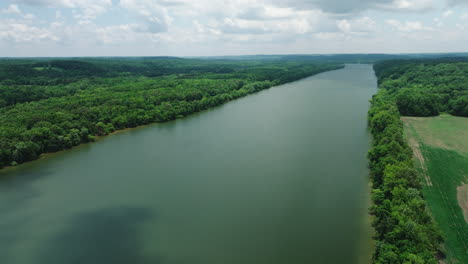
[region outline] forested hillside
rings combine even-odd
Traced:
[[[407,116],[435,116],[442,112],[446,112],[458,116],[468,117],[468,59],[464,58],[445,58],[447,59],[419,60],[396,60],[377,63],[374,68],[379,81],[379,87],[387,90],[396,101],[400,114]]]
[[[322,72],[340,68],[343,65],[321,63],[299,58],[274,58],[267,60],[229,60],[215,59],[211,60],[157,57],[153,58],[101,58],[79,59],[26,59],[22,60],[10,59],[0,60],[0,167],[17,164],[37,158],[41,153],[58,151],[86,142],[94,140],[95,136],[105,135],[115,130],[157,122],[164,122],[188,115],[273,86],[296,80]]]

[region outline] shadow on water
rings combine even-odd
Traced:
[[[49,169],[37,167],[26,166],[30,164],[26,164],[21,167],[10,168],[2,169],[5,171],[0,171],[0,188],[5,188],[6,190],[11,189],[11,185],[17,185],[15,187],[34,182],[42,178],[52,174],[52,171]]]
[[[11,227],[8,222],[5,224],[0,220],[0,238],[1,236],[0,245],[0,263],[15,263],[9,260],[15,257],[12,253],[13,248],[24,239],[25,234],[21,227],[27,224],[30,220],[26,218],[22,218],[20,219],[15,219],[16,227]]]
[[[46,169],[39,169],[35,170],[30,170],[22,175],[17,176],[14,172],[10,175],[0,175],[0,210],[2,213],[3,217],[11,212],[19,210],[25,206],[27,206],[27,203],[40,195],[39,187],[38,189],[33,185],[36,181],[52,174],[52,172]]]
[[[43,177],[50,175],[50,171],[42,169],[37,170],[31,170],[26,175],[22,175],[19,177],[14,173],[8,175],[0,174],[0,211],[2,212],[0,222],[1,237],[0,244],[0,263],[9,263],[3,261],[7,260],[13,247],[22,240],[25,234],[21,227],[27,225],[33,216],[28,213],[18,216],[18,213],[25,208],[28,208],[31,201],[40,196],[40,192],[38,188],[34,187],[34,182]],[[17,168],[9,168],[11,171]]]
[[[40,190],[33,185],[36,181],[49,175],[51,175],[51,171],[44,169],[39,169],[37,170],[30,170],[23,175],[17,177],[14,172],[12,175],[0,175],[0,210],[2,213],[2,218],[5,219],[8,215],[28,206],[28,203],[34,199],[40,196]],[[0,227],[2,223],[0,220]]]
[[[136,263],[141,264],[146,263],[157,264],[162,262],[160,258],[149,258],[142,255],[143,244],[140,240],[140,226],[153,216],[149,209],[141,208],[121,207],[88,212],[80,215],[73,219],[69,225],[50,241],[45,243],[38,258],[35,263],[43,264],[101,264],[105,263],[120,264]]]

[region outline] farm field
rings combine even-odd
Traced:
[[[422,177],[423,192],[429,208],[445,237],[445,249],[447,256],[446,263],[468,263],[468,139],[468,118],[446,115],[442,115],[435,117],[402,117],[406,137],[414,153],[416,165]]]

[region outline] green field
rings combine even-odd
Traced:
[[[447,255],[447,263],[468,263],[468,226],[467,222],[468,214],[467,208],[468,188],[468,118],[445,115],[434,117],[403,117],[406,137],[413,150],[418,169],[423,179],[424,186],[423,191],[430,210],[443,233],[446,240],[445,247]]]

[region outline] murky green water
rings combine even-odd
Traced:
[[[376,90],[376,80],[370,65],[348,65],[345,69],[321,74],[299,81],[270,89],[181,120],[122,132],[97,142],[52,155],[37,161],[0,172],[0,264],[140,263],[185,264],[256,264],[364,263],[370,254],[369,229],[367,217],[368,198],[366,156],[370,140],[365,126],[368,101]]]

